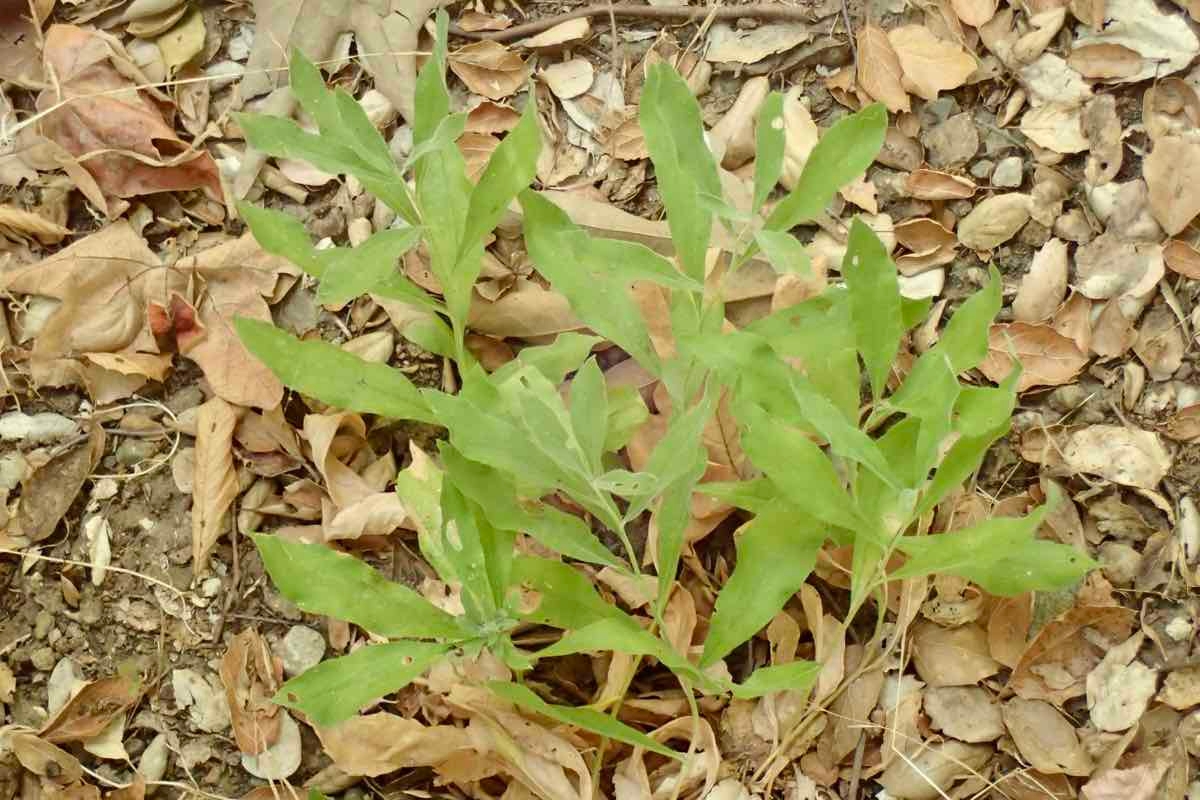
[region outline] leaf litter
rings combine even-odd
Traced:
[[[457,104],[473,111],[458,146],[480,170],[531,102],[555,157],[541,177],[573,219],[592,232],[669,253],[670,237],[636,117],[647,62],[692,57],[694,85],[727,182],[750,181],[761,144],[752,136],[768,88],[782,88],[782,186],[792,189],[825,131],[844,113],[877,99],[888,107],[898,166],[881,157],[800,239],[837,249],[857,205],[894,231],[897,270],[952,310],[995,263],[1005,278],[1005,306],[976,377],[981,386],[1006,380],[1019,359],[1020,411],[967,492],[942,502],[947,514],[1017,515],[1044,496],[1039,479],[1059,478],[1071,514],[1043,524],[1040,537],[1072,537],[1101,558],[1103,577],[1072,592],[998,599],[971,585],[961,607],[919,602],[897,634],[904,656],[860,673],[862,648],[841,636],[838,602],[847,587],[834,570],[815,576],[745,654],[774,665],[813,656],[825,663],[812,697],[790,691],[722,704],[702,695],[694,722],[683,692],[625,654],[554,659],[537,692],[582,706],[596,697],[624,697],[620,718],[691,755],[683,766],[639,745],[609,753],[607,776],[593,784],[588,762],[601,744],[594,734],[477,688],[513,675],[467,655],[354,718],[328,727],[277,706],[284,637],[250,627],[254,617],[313,627],[341,654],[361,651],[372,632],[286,608],[239,542],[260,529],[302,541],[331,542],[454,606],[463,587],[438,584],[406,542],[420,514],[389,490],[412,442],[432,442],[436,432],[345,412],[289,392],[245,350],[231,327],[236,316],[286,322],[297,334],[374,352],[433,385],[452,379],[418,316],[365,294],[342,305],[317,303],[311,280],[238,230],[235,195],[286,210],[325,248],[393,225],[394,212],[350,181],[326,174],[310,193],[295,165],[254,155],[228,111],[289,98],[279,93],[290,46],[325,64],[326,77],[363,103],[377,89],[383,130],[397,156],[411,148],[416,67],[431,5],[262,1],[251,12],[108,3],[122,14],[34,2],[38,17],[1,22],[22,49],[1,61],[6,129],[37,116],[14,137],[0,136],[0,176],[14,188],[0,209],[0,360],[5,409],[64,412],[79,425],[0,453],[0,539],[9,594],[36,599],[0,646],[0,698],[7,723],[0,748],[45,794],[100,796],[83,764],[109,751],[96,737],[143,757],[116,781],[132,796],[168,775],[187,789],[196,766],[208,791],[245,796],[255,780],[294,781],[330,794],[414,767],[428,770],[425,784],[518,797],[758,797],[775,787],[800,797],[879,786],[898,799],[995,789],[1009,796],[1185,797],[1189,786],[1169,765],[1198,755],[1146,736],[1164,718],[1185,731],[1200,701],[1190,647],[1198,553],[1194,490],[1200,479],[1200,395],[1196,388],[1199,191],[1193,179],[1198,41],[1182,10],[1136,0],[1111,0],[1098,15],[1086,3],[1025,5],[959,0],[883,22],[849,2],[850,30],[827,35],[842,6],[820,7],[812,23],[754,20],[656,32],[651,21],[621,15],[617,45],[575,19],[515,46],[461,40],[449,58]],[[503,221],[488,244],[495,268],[472,296],[472,326],[492,341],[493,369],[549,336],[587,329],[562,296],[532,269],[517,227]],[[82,689],[51,717],[17,699],[45,681],[57,654],[73,650],[80,619],[135,640],[174,636],[176,652],[194,649],[193,625],[216,635],[216,661],[190,657],[177,699],[154,668],[110,647]],[[713,616],[711,589],[730,577],[733,506],[695,501],[686,549],[687,579],[671,597],[672,636],[684,653]],[[757,260],[727,282],[730,325],[793,302],[795,287]],[[576,571],[608,601],[647,614],[656,591],[605,568]],[[457,12],[463,31],[503,31],[518,19],[486,4]],[[719,427],[708,446],[714,480],[743,478],[744,457],[722,448]],[[939,338],[938,319],[895,360],[900,376]],[[99,568],[106,557],[126,569],[93,586],[79,567],[38,559],[43,554]],[[111,555],[102,556],[83,514],[113,516]],[[947,161],[936,128],[957,117],[967,132]],[[653,397],[653,376],[623,377],[619,364],[606,372]],[[332,767],[301,766],[301,748],[320,748]],[[628,446],[650,452],[653,415]],[[161,740],[173,749],[161,771],[148,758]],[[217,767],[231,741],[242,755],[233,769]],[[1021,168],[1013,184],[998,165],[1013,157]],[[79,759],[57,745],[84,741]],[[705,60],[686,50],[695,32]]]

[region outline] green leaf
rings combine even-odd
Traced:
[[[992,518],[965,529],[935,535],[901,537],[896,544],[910,559],[889,577],[898,579],[933,574],[955,575],[972,581],[992,595],[1011,596],[1025,592],[1058,590],[1074,584],[1099,564],[1085,554],[1070,546],[1034,538],[1049,508],[1045,504],[1023,518]]]
[[[513,563],[513,582],[532,590],[538,601],[538,607],[522,616],[528,621],[565,630],[578,629],[602,619],[613,618],[626,628],[639,629],[634,619],[600,597],[591,581],[578,570],[560,561],[538,557],[518,556]]]
[[[707,460],[707,452],[702,443],[702,433],[713,412],[712,396],[707,395],[686,411],[673,414],[664,434],[651,453],[642,471],[652,477],[652,483],[638,493],[629,498],[630,505],[625,515],[626,520],[631,520],[648,508],[653,499],[670,485],[679,482],[688,483],[691,475],[699,468],[702,473]]]
[[[843,118],[822,135],[806,162],[796,186],[773,210],[764,225],[771,230],[787,230],[802,222],[814,219],[825,210],[838,190],[865,172],[873,162],[883,143],[887,126],[887,112],[882,104],[876,103],[856,113]]]
[[[754,166],[754,180],[753,207],[756,211],[763,206],[777,182],[782,170],[786,138],[783,114],[783,94],[772,90],[759,108],[756,132],[756,148]]]
[[[825,526],[794,508],[786,501],[776,500],[764,509],[740,531],[736,538],[737,554],[735,569],[718,595],[700,663],[702,668],[711,666],[767,625],[804,583],[815,565],[817,554],[827,538]]]
[[[417,390],[401,372],[383,364],[371,363],[323,341],[302,341],[266,322],[239,317],[234,324],[242,343],[288,387],[335,407],[394,418],[434,423],[438,422]]]
[[[760,477],[743,481],[727,482],[703,482],[696,487],[696,492],[713,498],[738,508],[747,510],[756,514],[762,513],[767,506],[779,497],[778,488],[768,478]]]
[[[855,425],[847,421],[846,417],[803,376],[794,375],[792,379],[793,393],[805,421],[829,443],[831,449],[835,454],[863,465],[873,472],[887,484],[897,487],[903,482],[888,463],[873,440]]]
[[[638,428],[648,420],[650,414],[636,387],[625,385],[607,387],[608,416],[603,446],[604,452],[616,452],[627,445]]]
[[[646,631],[626,616],[624,619],[608,618],[599,620],[567,633],[556,643],[537,652],[536,656],[540,659],[587,652],[612,652],[654,657],[673,672],[702,687],[711,687],[714,683],[663,640]]]
[[[738,410],[738,416],[744,425],[742,437],[743,447],[753,463],[765,472],[799,510],[829,524],[852,530],[865,526],[828,457],[802,433],[772,418],[755,405]]]
[[[987,357],[990,326],[1001,308],[1002,300],[1002,280],[994,264],[990,269],[990,280],[988,285],[963,302],[951,318],[934,349],[942,351],[950,360],[957,374],[977,366]]]
[[[376,170],[360,157],[347,142],[339,142],[320,135],[309,133],[292,120],[268,115],[251,113],[235,113],[235,118],[242,129],[247,142],[253,147],[274,157],[300,160],[311,164],[321,171],[333,174],[372,175],[378,176]]]
[[[884,245],[868,226],[856,217],[852,223],[841,272],[848,286],[851,312],[858,349],[866,368],[874,398],[881,397],[904,330],[897,273]]]
[[[430,138],[441,122],[449,114],[450,102],[449,94],[445,80],[445,75],[448,29],[448,17],[440,8],[435,18],[434,46],[430,57],[418,74],[414,90],[414,100],[415,118],[413,122],[413,135],[414,145],[418,145]]]
[[[408,587],[387,580],[370,566],[351,556],[335,551],[324,545],[293,542],[274,535],[254,534],[253,538],[266,568],[280,593],[309,613],[321,614],[348,621],[376,634],[397,638],[438,638],[453,642],[465,639],[465,634],[455,618],[438,609]]]
[[[578,369],[591,353],[594,347],[604,341],[599,337],[572,332],[561,332],[550,344],[526,347],[520,350],[515,360],[509,362],[492,374],[492,381],[497,384],[507,379],[524,367],[531,367],[542,373],[553,384],[561,384],[568,374]]]
[[[383,288],[389,296],[396,294],[399,287],[408,286],[403,299],[418,298],[425,300],[426,294],[400,274],[397,268],[399,259],[420,241],[420,230],[416,228],[386,229],[374,234],[359,245],[351,248],[336,248],[318,253],[317,257],[323,262],[323,272],[317,292],[317,299],[320,304],[341,305],[361,295]]]
[[[462,586],[462,596],[468,617],[478,625],[484,625],[496,618],[499,610],[503,607],[509,582],[514,540],[513,532],[499,530],[490,524],[480,507],[466,498],[451,481],[443,481],[441,496],[442,530],[441,552],[453,570],[453,575],[440,576],[447,581],[456,581]]]
[[[761,249],[776,272],[783,274],[789,273],[801,275],[810,275],[812,271],[810,258],[805,247],[790,232],[761,229],[754,233],[755,241]]]
[[[683,272],[697,281],[702,281],[705,274],[705,256],[711,238],[712,212],[695,201],[700,193],[721,197],[723,193],[714,158],[706,143],[699,107],[687,84],[673,68],[663,61],[651,66],[647,72],[641,99],[639,120],[655,171],[659,192],[666,208],[669,228]]]
[[[464,244],[478,243],[493,230],[515,197],[530,186],[536,174],[536,168],[541,142],[536,113],[537,104],[530,99],[515,129],[507,134],[493,153],[471,195],[466,227],[463,237]]]
[[[259,245],[268,253],[288,259],[310,275],[320,278],[323,273],[323,266],[316,255],[305,226],[296,218],[282,212],[259,207],[242,201],[238,206],[239,214],[247,224]]]
[[[277,704],[303,712],[314,724],[321,726],[333,726],[357,714],[362,707],[409,684],[448,652],[449,645],[412,641],[402,641],[364,646],[348,655],[321,663],[284,684],[272,700]]]
[[[583,520],[534,498],[521,498],[510,477],[491,467],[468,460],[452,447],[444,445],[440,449],[442,459],[451,480],[464,494],[481,507],[493,526],[508,530],[525,532],[544,545],[561,554],[582,561],[621,568],[624,564],[604,546]]]
[[[609,415],[607,394],[603,375],[595,358],[589,358],[577,372],[570,385],[570,417],[574,433],[594,474],[602,472],[602,457],[607,436]]]
[[[819,663],[801,660],[778,665],[758,668],[744,682],[731,686],[733,695],[740,699],[752,699],[779,691],[806,691],[816,682],[822,668]]]
[[[616,741],[638,747],[678,760],[684,760],[682,755],[635,729],[608,715],[591,708],[583,707],[577,708],[548,704],[528,688],[514,683],[493,682],[486,683],[488,689],[501,698],[532,712],[539,714],[562,724],[584,729]]]

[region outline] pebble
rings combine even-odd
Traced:
[[[158,452],[159,447],[157,443],[149,440],[133,439],[127,439],[117,447],[116,456],[119,463],[126,466],[132,466],[142,463]]]
[[[1024,168],[1022,159],[1018,156],[1011,156],[1001,160],[997,165],[991,177],[991,182],[994,187],[1005,188],[1019,188],[1024,180]]]
[[[287,712],[282,712],[278,741],[268,749],[257,755],[242,754],[241,760],[243,768],[252,775],[263,780],[284,780],[291,776],[300,766],[302,753],[301,736],[298,725]]]
[[[149,783],[161,780],[166,773],[169,755],[168,743],[166,734],[158,733],[146,747],[138,763],[138,770]],[[154,790],[147,786],[147,796]]]
[[[33,651],[30,657],[31,662],[35,669],[48,672],[54,668],[56,662],[55,653],[53,649],[49,647],[43,647]]]
[[[50,630],[53,625],[54,619],[53,615],[43,610],[38,612],[35,618],[34,633],[35,638],[39,639],[45,639]]]
[[[282,657],[285,673],[289,678],[298,675],[317,665],[324,656],[326,643],[323,635],[309,627],[297,625],[290,628],[283,638]]]
[[[923,137],[927,150],[927,159],[933,168],[942,169],[962,165],[974,157],[980,142],[977,128],[970,114],[960,113],[935,126]]]
[[[987,159],[982,159],[972,164],[970,168],[970,172],[972,176],[979,180],[987,180],[992,173],[994,166],[994,162]]]
[[[63,657],[55,665],[47,681],[47,709],[51,715],[56,713],[85,682],[73,661],[69,658]]]

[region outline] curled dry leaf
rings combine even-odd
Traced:
[[[995,674],[1001,665],[990,656],[986,632],[977,625],[971,624],[953,628],[946,628],[925,620],[920,620],[912,626],[913,660],[919,675],[931,687],[974,685],[981,680]]]
[[[71,25],[53,25],[47,32],[42,53],[47,71],[55,76],[55,88],[39,94],[38,107],[42,112],[65,100],[67,105],[49,114],[42,122],[43,133],[78,160],[105,196],[122,198],[159,192],[203,189],[214,201],[223,197],[216,163],[206,151],[194,149],[181,140],[164,120],[154,100],[165,101],[165,97],[143,87],[152,84],[138,70],[118,40],[108,34]]]
[[[974,182],[965,177],[929,169],[922,168],[911,171],[906,179],[905,188],[909,195],[917,199],[934,200],[967,199],[974,195],[977,188]]]
[[[1138,52],[1119,44],[1107,43],[1097,43],[1073,47],[1069,55],[1067,61],[1070,66],[1086,78],[1099,79],[1127,79],[1137,74],[1142,68],[1142,57]]]
[[[1149,190],[1150,206],[1155,218],[1170,237],[1182,232],[1200,212],[1200,142],[1189,137],[1167,136],[1158,139],[1143,165],[1144,177]]]
[[[1136,611],[1118,606],[1076,606],[1045,625],[1027,647],[1014,668],[1008,685],[1020,698],[1045,700],[1058,706],[1086,692],[1086,676],[1102,659],[1107,649],[1103,643],[1115,644],[1128,638],[1136,621]]]
[[[1048,320],[1062,304],[1066,295],[1069,268],[1067,243],[1054,237],[1045,243],[1031,261],[1029,270],[1023,278],[1012,305],[1014,317],[1018,322],[1037,323]]]
[[[770,89],[769,80],[764,76],[756,76],[744,82],[734,103],[720,120],[709,131],[708,139],[715,153],[719,154],[721,166],[732,171],[745,164],[754,157],[756,148],[755,124],[760,108]]]
[[[1171,456],[1155,433],[1149,431],[1109,425],[1092,425],[1074,431],[1061,446],[1062,459],[1072,472],[1096,475],[1118,484],[1144,489],[1155,489],[1170,469],[1172,462]]]
[[[37,734],[46,742],[56,744],[85,741],[99,735],[116,718],[137,701],[141,693],[134,680],[116,676],[91,682],[74,694],[43,726]]]
[[[590,35],[591,29],[590,21],[586,18],[567,20],[531,37],[516,42],[518,46],[530,49],[551,49],[558,48],[565,44],[583,39]]]
[[[1038,771],[1050,774],[1063,774],[1075,776],[1088,776],[1094,766],[1092,760],[1083,747],[1073,726],[1050,704],[1041,700],[1028,700],[1018,697],[1007,702],[1003,708],[1003,718],[1006,726],[1023,758]]]
[[[485,40],[472,43],[450,54],[447,58],[447,64],[472,92],[494,100],[500,100],[513,94],[520,89],[528,76],[527,66],[519,55],[498,42]]]
[[[82,767],[77,758],[66,751],[30,732],[9,729],[0,735],[0,742],[10,749],[24,768],[35,775],[50,778],[57,782],[65,784],[77,781],[82,777]]]
[[[1112,78],[1111,82],[1132,82],[1155,78],[1160,79],[1187,67],[1200,51],[1200,41],[1182,14],[1172,11],[1162,11],[1153,0],[1108,0],[1104,5],[1103,24],[1077,39],[1076,46],[1105,43],[1120,45],[1136,52],[1143,58],[1142,66],[1136,73],[1119,78]]]
[[[1165,244],[1163,250],[1163,256],[1166,267],[1179,274],[1192,280],[1200,280],[1200,251],[1190,244],[1182,240],[1174,239]]]
[[[238,483],[233,461],[232,441],[239,414],[236,408],[220,398],[214,397],[199,407],[193,478],[192,536],[193,570],[198,574],[206,568],[208,555],[226,528],[225,521],[226,513],[237,495]]]
[[[20,537],[31,543],[37,543],[49,537],[74,502],[88,476],[104,454],[105,436],[101,427],[96,425],[90,429],[87,441],[53,458],[22,481],[22,492],[17,512],[9,521],[3,532],[13,537]]]
[[[1135,659],[1146,635],[1139,631],[1127,640],[1109,650],[1101,661],[1088,675],[1086,680],[1087,700],[1091,721],[1100,731],[1121,732],[1133,727],[1147,709],[1157,689],[1157,672]]]
[[[948,795],[956,781],[982,769],[993,756],[993,748],[982,745],[973,745],[951,740],[927,744],[913,757],[896,761],[877,779],[891,797],[904,798],[908,800],[934,800]]]
[[[981,251],[990,250],[1009,240],[1029,221],[1031,213],[1031,199],[1028,194],[1010,193],[989,198],[978,204],[959,224],[957,230],[959,241],[968,248]]]
[[[902,84],[903,72],[897,55],[883,30],[874,24],[868,23],[857,33],[858,77],[859,86],[874,99],[884,103],[891,112],[909,111],[911,107],[910,99]]]
[[[281,720],[281,708],[270,701],[277,691],[282,677],[282,661],[272,656],[267,644],[254,629],[248,628],[236,636],[221,661],[220,674],[230,712],[233,731],[239,750],[244,754],[253,755],[262,753],[279,739]]]
[[[896,54],[903,70],[903,85],[913,93],[927,100],[935,100],[939,92],[959,88],[977,68],[976,59],[959,44],[938,38],[927,27],[920,25],[907,25],[889,30],[887,38]]]
[[[705,58],[708,62],[754,64],[772,55],[789,50],[812,39],[812,33],[807,25],[797,22],[767,23],[752,29],[741,29],[720,21],[713,25],[710,31]]]
[[[1050,325],[1016,322],[994,325],[990,328],[988,355],[980,365],[979,370],[991,380],[998,383],[1004,380],[1012,370],[1014,354],[1021,364],[1022,370],[1016,387],[1019,392],[1038,386],[1057,386],[1070,382],[1088,362],[1088,357],[1077,349],[1074,342],[1056,331]]]
[[[315,728],[327,755],[346,775],[371,777],[413,767],[435,767],[459,753],[471,753],[472,741],[466,730],[452,725],[427,725],[389,713],[376,713],[351,718],[335,726]]]
[[[779,182],[789,191],[794,188],[810,154],[819,141],[819,129],[813,120],[805,98],[803,87],[793,86],[784,96],[783,113],[785,129],[785,141],[784,162]]]
[[[43,244],[57,244],[72,231],[36,213],[22,209],[12,205],[0,205],[0,239],[6,238],[16,241],[34,239]]]

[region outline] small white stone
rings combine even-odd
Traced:
[[[242,754],[241,760],[243,768],[252,775],[263,780],[284,780],[291,776],[299,767],[301,760],[301,737],[298,725],[285,711],[282,715],[278,741],[268,749],[257,755]]]
[[[222,732],[230,727],[230,714],[223,687],[219,686],[215,680],[207,680],[197,672],[189,669],[175,669],[172,674],[172,682],[177,706],[181,709],[187,708],[191,724],[199,730],[210,733]]]
[[[326,643],[322,634],[305,626],[297,625],[289,629],[282,642],[282,657],[285,673],[289,678],[303,673],[320,662],[324,655]]]
[[[66,703],[86,682],[79,673],[76,664],[68,657],[63,657],[55,665],[47,681],[47,709],[50,714],[54,714],[63,707]]]
[[[992,175],[991,182],[994,187],[1005,188],[1017,188],[1022,185],[1024,176],[1023,171],[1023,160],[1017,156],[1012,156],[1003,159],[998,163]]]
[[[169,750],[166,734],[160,733],[153,738],[143,752],[138,762],[138,771],[145,779],[150,784],[161,780],[165,776],[169,757]],[[147,786],[146,794],[150,795],[155,787]]]

